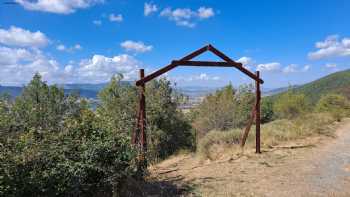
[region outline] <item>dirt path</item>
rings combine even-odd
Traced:
[[[350,196],[350,120],[346,120],[337,127],[337,138],[329,138],[321,139],[319,144],[315,147],[311,148],[289,149],[278,149],[268,150],[261,155],[257,155],[249,152],[239,157],[224,158],[219,161],[204,162],[200,162],[191,155],[174,157],[150,168],[151,175],[150,179],[156,180],[160,183],[164,185],[160,190],[149,195],[158,196],[279,196]]]

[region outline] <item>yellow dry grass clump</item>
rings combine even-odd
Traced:
[[[286,119],[276,120],[261,126],[261,139],[263,148],[277,145],[283,142],[307,138],[308,137],[324,135],[327,136],[333,136],[332,128],[331,130],[332,123],[336,122],[335,117],[328,113],[310,113],[291,120]],[[233,129],[226,131],[217,131],[213,130],[208,133],[201,139],[199,141],[197,149],[197,155],[202,159],[217,159],[221,154],[229,152],[236,152],[240,150],[239,145],[239,140],[243,129]],[[246,146],[254,146],[255,140],[255,127],[252,127],[248,137]]]

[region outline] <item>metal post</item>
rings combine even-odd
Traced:
[[[146,128],[146,114],[145,107],[146,109],[145,96],[145,83],[142,83],[140,87],[140,123],[139,121],[140,135],[139,137],[140,141],[140,146],[141,158],[140,164],[144,167],[148,166],[147,165],[147,162],[145,156],[146,150],[147,152],[147,147]],[[144,77],[144,69],[140,69],[140,79],[143,79]]]
[[[255,116],[256,120],[256,153],[260,154],[261,153],[260,146],[260,108],[261,94],[260,87],[260,83],[257,79],[256,84],[256,100],[257,98],[256,107],[256,112]],[[258,70],[256,73],[257,78],[260,79],[260,74]]]

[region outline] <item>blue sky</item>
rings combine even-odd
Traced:
[[[15,0],[16,4],[0,4],[0,85],[19,85],[27,83],[35,72],[40,72],[49,83],[98,83],[108,81],[113,74],[123,73],[126,80],[136,80],[139,68],[145,68],[147,74],[166,65],[174,59],[179,59],[190,52],[210,43],[235,60],[241,62],[253,72],[260,69],[262,77],[265,81],[264,88],[272,88],[305,83],[334,72],[350,68],[350,11],[350,1],[345,0],[331,1],[323,0],[267,1],[227,1],[209,0],[205,1],[193,0],[143,1],[111,0]],[[221,86],[231,82],[235,85],[253,82],[237,70],[226,68],[189,68],[179,67],[165,75],[180,86]],[[215,56],[209,54],[196,58],[204,60],[218,60]]]

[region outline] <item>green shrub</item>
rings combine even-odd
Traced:
[[[261,123],[265,123],[269,122],[273,120],[275,115],[273,109],[273,102],[271,100],[263,98],[261,102]]]
[[[204,136],[208,131],[213,130],[227,130],[233,128],[240,128],[245,126],[249,118],[254,104],[255,98],[254,94],[252,92],[252,86],[248,85],[241,85],[236,92],[231,84],[219,90],[212,94],[207,96],[202,103],[192,110],[192,116],[193,124],[194,128],[198,131],[200,137]]]
[[[100,195],[109,196],[113,194],[117,194],[122,182],[127,178],[135,174],[135,154],[130,145],[129,139],[117,133],[102,129],[98,127],[94,113],[89,110],[82,110],[80,117],[76,119],[70,119],[64,124],[66,129],[59,133],[43,132],[38,137],[38,132],[33,129],[27,132],[22,133],[16,138],[7,139],[2,142],[3,147],[0,153],[2,174],[1,187],[4,188],[0,193],[6,196],[96,196]]]
[[[274,107],[274,111],[279,118],[285,118],[289,119],[294,118],[308,111],[309,109],[307,101],[305,95],[296,93],[291,90],[283,94],[278,98],[274,104],[273,109]]]
[[[317,112],[327,112],[332,114],[337,121],[339,121],[344,117],[350,115],[350,103],[348,99],[345,96],[337,94],[329,94],[322,96],[320,100],[318,102],[315,108]]]

